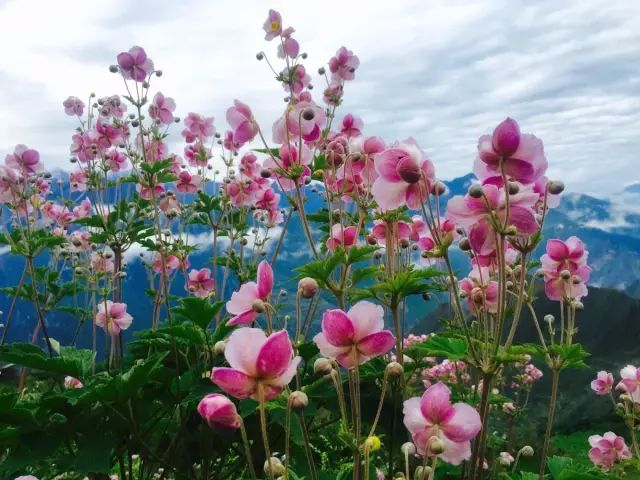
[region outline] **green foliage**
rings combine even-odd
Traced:
[[[24,343],[12,343],[14,344],[0,346],[0,360],[30,368],[66,375],[83,378],[90,372],[94,356],[91,350],[84,350],[71,347],[61,347],[59,356],[51,358],[41,349],[35,345]]]

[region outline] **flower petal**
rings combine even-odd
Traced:
[[[290,364],[293,352],[290,339],[286,330],[281,330],[269,336],[260,349],[256,361],[256,372],[261,377],[275,377],[279,376],[286,371]],[[246,344],[244,348],[250,348],[250,345]]]
[[[368,357],[376,357],[386,353],[395,345],[395,338],[391,332],[387,330],[383,330],[369,335],[359,341],[357,347],[360,352],[361,353]]]
[[[351,307],[346,315],[351,319],[354,329],[354,340],[358,342],[365,337],[374,333],[381,331],[384,327],[384,309],[380,306],[368,301],[360,301]]]
[[[257,275],[258,295],[262,300],[267,300],[272,291],[274,282],[274,278],[273,271],[269,263],[264,259],[259,265],[257,271]]]
[[[217,367],[212,370],[211,380],[223,390],[229,394],[237,398],[242,399],[250,397],[254,392],[256,387],[255,380],[242,372],[231,368],[225,368]]]
[[[243,327],[236,330],[230,335],[225,348],[225,357],[230,366],[251,376],[256,376],[257,372],[256,365],[258,356],[262,346],[266,343],[267,338],[263,330],[256,328]]]
[[[348,346],[354,344],[355,327],[350,317],[344,312],[344,311],[337,309],[324,311],[322,322],[322,331],[324,334],[327,341],[334,346]]]

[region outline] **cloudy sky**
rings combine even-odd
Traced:
[[[224,130],[224,112],[235,97],[249,103],[266,131],[282,110],[284,93],[265,64],[254,59],[261,48],[275,61],[275,43],[265,43],[262,27],[269,5],[282,13],[284,24],[293,26],[303,51],[310,53],[305,65],[314,73],[342,44],[355,51],[362,61],[355,80],[348,85],[342,113],[350,112],[364,118],[367,135],[380,135],[387,141],[413,136],[434,161],[439,176],[446,179],[470,172],[478,135],[489,132],[506,115],[516,118],[524,131],[534,133],[544,140],[552,178],[563,178],[570,190],[609,195],[640,177],[640,0],[406,0],[358,2],[326,0],[322,2],[237,0],[120,0],[100,1],[0,0],[0,92],[0,153],[3,157],[19,142],[40,150],[49,168],[68,166],[68,149],[75,120],[65,116],[60,103],[70,94],[85,99],[91,91],[101,96],[123,92],[122,80],[107,71],[118,53],[135,44],[143,46],[164,74],[152,87],[176,99],[178,116],[193,111],[215,116],[218,130]]]

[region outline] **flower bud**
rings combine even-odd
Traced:
[[[414,480],[427,480],[432,472],[432,468],[429,466],[421,466],[417,467],[414,473]]]
[[[440,181],[437,181],[432,185],[431,190],[431,194],[436,196],[440,196],[445,194],[446,192],[446,187],[444,183]]]
[[[396,166],[396,170],[401,179],[409,184],[413,184],[417,183],[420,179],[422,173],[417,163],[413,158],[407,156],[401,158]]]
[[[261,177],[264,178],[270,178],[271,176],[271,171],[268,169],[262,169],[260,173]]]
[[[560,274],[561,278],[564,280],[568,280],[571,278],[571,274],[570,271],[566,270],[563,270]]]
[[[505,235],[509,236],[513,236],[517,234],[517,229],[514,225],[510,225],[504,230]]]
[[[408,456],[415,455],[417,450],[415,444],[411,442],[405,442],[401,447],[401,451],[403,454]]]
[[[368,244],[374,246],[372,245],[377,245],[377,239],[372,235],[368,235],[366,238]]]
[[[289,401],[293,409],[302,409],[308,406],[309,401],[307,395],[303,392],[298,390],[291,393],[289,397]]]
[[[327,358],[321,357],[316,359],[314,363],[314,373],[318,375],[326,375],[330,374],[333,368],[330,361]]]
[[[497,126],[492,135],[492,145],[494,150],[500,155],[507,157],[516,152],[520,143],[520,130],[516,121],[510,118],[507,118]]]
[[[526,457],[532,457],[534,454],[534,450],[531,446],[527,445],[523,447],[522,448],[519,453],[523,456]]]
[[[464,238],[460,240],[459,244],[459,248],[463,251],[470,251],[471,249],[470,243],[468,238]]]
[[[379,450],[381,447],[381,442],[378,436],[372,435],[374,436],[369,436],[365,441],[365,449],[367,449],[371,452]]]
[[[269,459],[265,460],[264,467],[264,471],[267,476],[276,477],[285,474],[285,468],[281,461],[276,457],[272,457]]]
[[[299,281],[298,286],[298,290],[300,294],[303,298],[308,299],[312,298],[318,293],[319,287],[317,282],[315,279],[308,277],[304,277]]]
[[[255,300],[252,304],[252,308],[254,312],[259,313],[264,313],[265,309],[266,309],[265,305],[263,301],[258,299],[259,300]]]
[[[264,54],[261,52],[260,52],[256,54],[256,58],[259,62],[260,61],[264,58]]]
[[[498,460],[500,464],[501,465],[507,467],[509,466],[515,461],[512,455],[508,452],[500,452]]]
[[[318,70],[318,74],[320,75],[324,75],[326,72],[326,71],[324,67],[320,67]]]
[[[553,195],[557,195],[563,192],[565,188],[564,182],[560,181],[550,181],[548,184],[547,189],[548,187],[548,192]]]
[[[520,188],[518,184],[519,183],[512,182],[508,182],[508,193],[511,195],[515,195],[519,192]]]
[[[223,355],[225,351],[226,343],[224,340],[219,340],[221,341],[217,341],[214,345],[214,354],[217,355]]]
[[[118,71],[118,66],[116,65],[110,65],[109,67],[109,71],[112,73],[117,73]]]
[[[468,194],[470,197],[478,199],[482,197],[484,193],[483,191],[483,187],[479,184],[472,184],[468,191]]]
[[[404,249],[408,248],[409,244],[409,240],[408,240],[404,238],[399,241],[399,243],[400,247]]]
[[[404,370],[401,364],[397,362],[393,361],[388,364],[385,369],[387,374],[391,377],[393,378],[400,377],[404,374]]]
[[[434,455],[438,455],[444,453],[446,447],[443,441],[437,436],[433,436],[429,438],[427,445],[428,445],[428,450]]]

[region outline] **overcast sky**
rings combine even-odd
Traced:
[[[640,178],[640,0],[484,0],[305,1],[211,0],[190,1],[134,0],[13,0],[0,2],[0,153],[3,157],[19,142],[40,150],[48,168],[67,166],[70,136],[76,123],[64,114],[61,103],[69,94],[85,99],[91,91],[101,96],[123,92],[122,80],[107,71],[118,53],[134,45],[143,46],[165,76],[154,80],[153,89],[175,98],[180,117],[191,111],[215,116],[218,131],[225,130],[224,111],[236,97],[250,104],[264,129],[270,131],[273,120],[282,112],[284,92],[264,63],[254,58],[261,48],[275,61],[275,42],[265,42],[262,27],[269,6],[281,12],[285,26],[293,26],[303,51],[310,53],[305,65],[313,74],[342,44],[353,50],[362,60],[354,82],[349,83],[341,113],[352,113],[363,118],[367,135],[381,135],[387,142],[413,136],[434,161],[439,178],[448,179],[470,172],[478,136],[491,130],[505,115],[516,118],[525,132],[535,133],[544,141],[552,178],[563,178],[571,190],[608,194]]]

